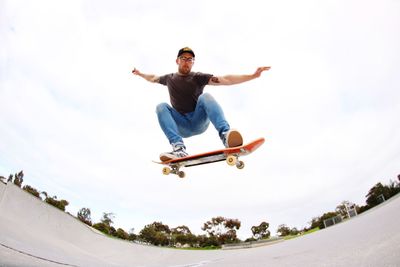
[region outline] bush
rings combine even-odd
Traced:
[[[40,196],[40,192],[38,191],[34,188],[28,185],[25,185],[23,188],[23,190],[33,195],[41,200],[43,199]]]
[[[69,202],[65,200],[57,200],[56,197],[50,198],[52,197],[47,197],[45,200],[45,202],[63,211],[65,211],[65,207],[69,205]]]
[[[94,228],[105,234],[109,235],[110,233],[110,226],[107,225],[107,224],[100,222],[101,223],[97,223],[93,225],[93,229]]]

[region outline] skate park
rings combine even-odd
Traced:
[[[200,266],[400,266],[398,252],[400,248],[400,234],[398,230],[398,222],[400,218],[400,198],[396,196],[380,205],[362,214],[344,222],[308,235],[267,245],[250,248],[239,248],[227,250],[195,251],[150,246],[114,239],[106,236],[87,226],[74,217],[53,207],[29,194],[11,183],[5,184],[0,182],[0,266],[121,266],[158,266],[185,266],[189,267]]]
[[[102,211],[118,214],[118,226],[137,229],[157,219],[173,226],[184,224],[198,230],[204,221],[219,215],[243,220],[242,231],[249,231],[250,227],[263,221],[300,227],[310,219],[332,209],[343,199],[361,204],[368,189],[379,180],[397,176],[400,157],[399,91],[400,1],[332,1],[328,2],[310,1],[240,1],[226,2],[138,1],[4,1],[0,10],[2,21],[0,28],[3,50],[0,56],[0,121],[0,176],[24,170],[35,187],[71,201],[68,211],[75,215],[78,208],[89,207],[97,217]],[[400,266],[399,197],[393,197],[374,208],[343,222],[319,231],[288,240],[254,245],[245,244],[231,249],[189,250],[152,246],[111,238],[84,224],[74,217],[39,200],[13,184],[0,182],[0,266],[139,266],[143,267],[254,266]],[[175,72],[178,49],[187,45],[194,49],[197,57],[194,70],[217,75],[253,73],[258,66],[272,65],[271,71],[250,83],[227,88],[206,87],[223,106],[232,126],[240,129],[246,141],[265,136],[266,144],[247,159],[245,169],[230,168],[226,164],[189,168],[185,179],[161,175],[162,166],[150,162],[171,148],[158,125],[155,109],[158,104],[169,100],[164,86],[147,82],[132,75],[131,69],[159,75]],[[188,153],[195,154],[220,148],[222,144],[212,127],[204,135],[187,140]]]

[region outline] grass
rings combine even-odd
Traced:
[[[283,237],[285,239],[283,240],[288,240],[299,237],[309,234],[313,233],[320,230],[318,227],[313,229],[312,229],[308,231],[298,235],[291,235]]]

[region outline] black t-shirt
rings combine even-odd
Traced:
[[[161,76],[159,82],[159,83],[167,86],[169,91],[171,105],[179,112],[183,114],[189,113],[194,111],[197,103],[198,98],[203,92],[205,85],[207,85],[210,79],[214,75],[197,72],[191,72],[187,75],[181,75],[177,73],[173,73]]]

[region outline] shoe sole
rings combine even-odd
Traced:
[[[178,158],[178,157],[173,155],[161,154],[160,157],[159,157],[162,162],[172,160]]]
[[[227,140],[228,147],[237,147],[243,145],[243,139],[241,134],[236,130],[232,130],[227,137],[228,141]]]
[[[176,159],[181,158],[183,157],[181,157],[169,154],[161,154],[159,157],[162,162],[163,162]],[[189,155],[185,156],[186,157]]]

